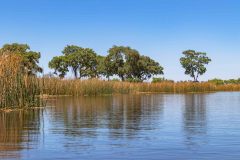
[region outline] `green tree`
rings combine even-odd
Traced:
[[[160,64],[149,57],[147,56],[141,56],[138,62],[137,66],[137,70],[136,77],[142,80],[146,80],[150,78],[154,75],[157,75],[164,74],[163,72],[164,68],[163,67],[159,65]]]
[[[124,81],[126,77],[126,73],[125,58],[126,53],[125,52],[125,47],[121,46],[113,46],[113,47],[109,49],[108,54],[105,60],[105,64],[106,68],[105,68],[107,72],[107,77],[109,78],[111,76],[116,75],[120,77],[122,81]]]
[[[84,77],[95,78],[97,77],[97,55],[92,49],[88,48],[84,48],[82,54],[82,59],[78,62],[80,62],[80,69],[79,67],[80,78]]]
[[[68,71],[68,66],[66,56],[55,56],[57,57],[53,57],[53,59],[49,62],[48,66],[49,64],[49,68],[54,69],[54,74],[59,75],[60,78],[64,78],[67,73],[69,70]]]
[[[226,83],[225,80],[220,79],[216,78],[209,80],[208,81],[208,82],[213,83],[217,85],[222,85]]]
[[[65,74],[69,71],[68,68],[71,68],[74,74],[75,78],[80,78],[87,77],[92,78],[97,77],[98,74],[97,69],[98,62],[97,61],[97,55],[92,49],[88,48],[84,48],[77,46],[73,45],[69,45],[65,47],[63,51],[62,50],[63,55],[58,57],[54,57],[51,62],[50,65],[52,69],[55,69],[55,72],[59,72],[61,76],[65,76]]]
[[[92,49],[88,48],[83,48],[79,47],[79,48],[76,52],[66,55],[66,56],[68,60],[68,66],[72,67],[74,70],[76,79],[78,76],[80,79],[84,77],[88,77],[92,78],[97,76],[97,56],[95,52]]]
[[[152,83],[162,83],[163,82],[174,83],[174,81],[173,80],[165,79],[164,77],[162,78],[153,77],[152,80],[151,84]]]
[[[163,67],[160,66],[158,62],[156,62],[149,57],[145,56],[141,56],[138,51],[129,47],[119,46],[113,46],[113,47],[109,49],[108,54],[105,60],[105,68],[108,76],[116,75],[120,77],[123,82],[125,79],[137,81],[142,81],[152,77],[152,75],[163,74]]]
[[[14,43],[12,44],[5,44],[0,50],[0,54],[15,54],[20,55],[23,59],[22,64],[23,72],[24,72],[29,75],[34,75],[39,72],[42,73],[43,71],[43,69],[38,65],[39,61],[39,60],[41,56],[40,52],[31,51],[29,45],[25,44],[22,44]]]
[[[78,46],[72,45],[67,45],[62,52],[65,57],[67,57],[67,63],[70,68],[72,68],[72,70],[74,74],[75,78],[78,78],[78,70],[80,66],[79,60],[80,62],[81,60],[82,54],[80,53],[82,53],[84,49]]]
[[[182,66],[185,70],[185,74],[190,75],[194,80],[194,82],[198,82],[198,79],[199,75],[203,75],[207,70],[205,66],[211,62],[211,59],[205,55],[207,54],[203,52],[197,52],[193,50],[186,50],[188,51],[184,51],[183,54],[184,56],[180,58],[180,62]]]
[[[98,54],[96,60],[97,58],[97,77],[106,76],[107,78],[107,74],[105,62],[106,57],[99,55]]]

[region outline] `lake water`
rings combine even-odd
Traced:
[[[223,93],[195,94],[164,94],[142,95],[124,95],[93,97],[81,97],[77,98],[69,97],[63,97],[49,100],[46,108],[27,111],[4,113],[0,113],[0,159],[35,159],[33,160],[54,159],[118,159],[161,159],[166,160],[171,159],[175,160],[200,159],[215,159],[240,160],[240,92],[225,92]]]

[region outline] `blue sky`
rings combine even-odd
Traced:
[[[179,63],[182,51],[189,49],[205,52],[212,58],[212,62],[208,67],[208,72],[199,79],[204,80],[211,78],[218,77],[225,79],[240,77],[240,9],[240,1],[236,0],[33,0],[0,0],[0,45],[16,42],[29,44],[32,50],[40,51],[42,55],[40,65],[44,67],[46,73],[50,71],[47,66],[49,60],[54,56],[60,55],[63,48],[68,44],[72,44],[92,48],[99,54],[106,55],[109,48],[113,45],[119,45],[130,46],[136,49],[142,54],[150,56],[157,61],[164,67],[165,77],[170,79],[181,80],[186,80],[190,79],[188,76],[184,75],[184,71]]]

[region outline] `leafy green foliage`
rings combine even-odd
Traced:
[[[106,57],[99,55],[97,55],[97,70],[96,68],[97,72],[97,76],[99,77],[102,76],[107,76],[108,75],[106,70],[105,59]]]
[[[75,78],[89,77],[92,78],[97,77],[97,55],[93,50],[88,48],[84,48],[72,45],[68,45],[70,46],[66,46],[63,51],[62,50],[63,55],[58,57],[55,57],[50,61],[49,66],[50,68],[55,69],[55,74],[59,73],[59,75],[62,79],[64,77],[69,70],[67,69],[70,68],[71,68],[74,74]]]
[[[107,77],[115,75],[118,75],[124,82],[125,76],[124,78],[126,71],[125,64],[124,60],[125,61],[124,57],[125,55],[125,48],[120,46],[121,47],[114,46],[113,47],[109,49],[108,54],[105,60],[106,72],[108,73],[107,76]]]
[[[41,56],[39,52],[31,51],[29,46],[26,44],[22,44],[15,43],[11,44],[6,44],[0,49],[0,53],[1,55],[6,54],[6,55],[10,54],[14,54],[19,55],[21,56],[23,60],[22,63],[22,71],[27,74],[30,75],[34,75],[39,72],[42,73],[43,71],[43,69],[38,65],[39,61],[39,60]]]
[[[164,74],[163,73],[163,68],[164,67],[160,66],[158,62],[156,62],[149,57],[147,56],[141,56],[137,64],[137,68],[136,77],[142,80],[145,80],[150,78],[154,75]]]
[[[59,76],[63,78],[66,74],[68,72],[68,68],[71,68],[76,78],[81,78],[85,77],[90,78],[97,78],[101,76],[107,77],[108,79],[112,76],[117,75],[123,81],[129,79],[136,81],[142,81],[152,77],[154,75],[163,74],[163,67],[160,66],[158,62],[156,62],[149,57],[145,56],[141,56],[138,51],[129,47],[119,46],[114,46],[108,50],[108,54],[109,53],[106,57],[98,55],[90,48],[83,48],[78,46],[72,45],[67,45],[62,52],[63,56],[55,57],[49,62],[49,67],[55,70],[55,74],[59,74]]]
[[[118,46],[114,46],[108,50],[109,53],[105,60],[106,71],[108,75],[106,76],[111,76],[116,75],[120,77],[123,82],[126,79],[138,79],[142,81],[152,77],[152,75],[161,74],[163,74],[163,67],[160,66],[158,62],[156,62],[149,57],[145,56],[141,56],[138,51],[129,47]]]
[[[62,52],[64,54],[62,55],[66,57],[66,59],[68,67],[72,68],[72,70],[76,79],[78,76],[78,69],[79,69],[82,58],[82,53],[81,55],[83,48],[73,45],[69,45],[67,46],[66,46]]]
[[[60,78],[64,78],[68,71],[69,71],[68,68],[67,60],[65,56],[55,56],[57,57],[53,57],[53,58],[49,63],[49,68],[54,69],[54,74],[58,74]]]
[[[208,80],[208,82],[214,83],[214,84],[218,85],[233,84],[240,84],[240,78],[236,79],[234,79],[224,80],[215,78],[215,79]]]
[[[198,80],[199,75],[203,75],[207,70],[205,66],[206,65],[210,62],[211,62],[211,59],[205,55],[207,54],[203,52],[197,52],[193,50],[188,50],[183,52],[184,57],[180,58],[180,62],[182,66],[185,70],[185,74],[189,75],[193,78],[196,83]]]
[[[97,55],[92,49],[86,48],[84,50],[83,48],[81,55],[82,53],[82,58],[80,62],[80,69],[79,67],[80,78],[82,77],[86,77],[93,78],[97,77]]]
[[[162,78],[154,78],[152,79],[152,83],[158,83],[165,82],[169,82],[174,83],[174,81],[172,80],[165,79],[164,77]]]

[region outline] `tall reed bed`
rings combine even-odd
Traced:
[[[43,93],[49,95],[68,95],[75,96],[94,95],[117,94],[141,93],[185,93],[204,92],[227,91],[240,91],[240,85],[216,85],[212,83],[206,82],[199,83],[187,82],[178,82],[174,83],[170,82],[152,83],[133,83],[127,82],[105,81],[95,79],[87,80],[73,80],[69,79],[61,80],[57,78],[43,78],[39,79],[43,87]]]
[[[221,85],[217,85],[216,87],[216,91],[240,91],[240,84],[225,84]]]
[[[35,106],[39,106],[40,104],[40,100],[39,96],[41,91],[40,88],[39,81],[36,77],[32,76],[29,76],[23,73],[22,63],[22,59],[20,56],[13,54],[2,54],[4,55],[0,55],[0,109],[5,108],[19,108]]]

